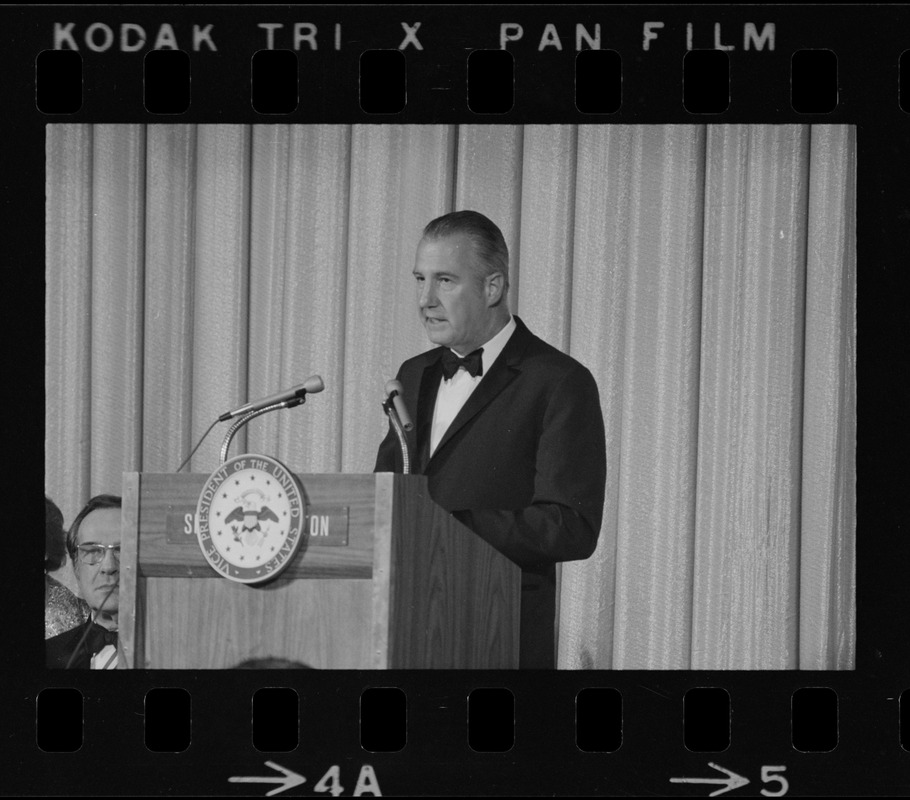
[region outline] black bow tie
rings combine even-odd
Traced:
[[[115,630],[109,630],[101,626],[94,622],[92,622],[86,642],[86,646],[91,654],[95,654],[108,644],[117,645],[118,637],[118,632]]]
[[[483,374],[482,358],[483,348],[479,348],[463,358],[458,357],[451,349],[446,349],[442,355],[442,363],[444,378],[447,380],[451,379],[457,372],[460,367],[464,367],[473,378]]]

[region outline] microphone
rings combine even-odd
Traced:
[[[390,380],[385,384],[386,399],[392,401],[402,426],[405,430],[409,431],[413,429],[413,425],[401,396],[403,389],[402,384],[396,380]]]
[[[232,411],[226,412],[218,417],[218,421],[226,421],[232,418],[260,410],[269,406],[285,403],[289,404],[293,401],[304,398],[305,394],[311,394],[323,391],[325,387],[322,378],[318,375],[313,375],[303,383],[290,389],[272,395],[257,401],[246,404]]]
[[[401,396],[403,389],[402,384],[396,380],[389,380],[385,386],[385,399],[381,405],[388,416],[390,424],[396,435],[401,449],[403,473],[408,474],[410,470],[409,452],[404,430],[411,430],[413,426]]]

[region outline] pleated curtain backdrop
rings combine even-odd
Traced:
[[[233,451],[270,453],[298,472],[369,472],[387,424],[379,406],[383,386],[404,359],[430,347],[418,322],[411,268],[422,225],[452,209],[476,208],[500,224],[512,255],[512,307],[533,331],[590,367],[599,384],[607,435],[608,471],[604,524],[594,557],[562,565],[558,649],[561,669],[851,669],[855,659],[855,129],[845,126],[355,126],[55,125],[47,127],[46,489],[70,521],[89,495],[120,491],[123,471],[171,472],[216,416],[233,406],[322,374],[327,388],[298,409],[265,415],[236,437]],[[207,473],[216,468],[222,431],[219,427],[192,458],[191,471]]]

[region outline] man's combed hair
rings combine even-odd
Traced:
[[[508,287],[509,253],[502,233],[498,226],[481,213],[469,210],[463,210],[446,214],[429,222],[424,229],[422,238],[439,239],[458,234],[468,235],[474,243],[479,265],[485,269],[487,274],[498,272],[504,276],[505,286]]]
[[[67,550],[71,559],[75,562],[77,551],[78,537],[79,527],[86,516],[96,510],[100,509],[115,508],[120,509],[122,506],[122,497],[110,494],[102,494],[91,498],[75,518],[67,534],[66,543]]]

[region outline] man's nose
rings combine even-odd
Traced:
[[[418,298],[419,308],[434,307],[437,303],[436,293],[431,281],[424,281],[421,285]]]
[[[119,571],[119,556],[115,554],[113,550],[109,549],[104,551],[104,555],[101,562],[101,571],[110,573]]]

